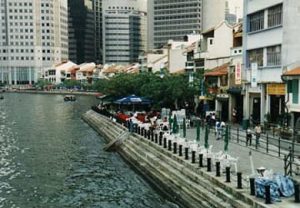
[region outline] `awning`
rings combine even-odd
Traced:
[[[232,94],[241,94],[242,90],[242,88],[240,87],[230,87],[227,91],[227,93]]]

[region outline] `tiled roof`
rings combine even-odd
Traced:
[[[299,76],[300,74],[300,67],[296,67],[298,68],[295,68],[284,73],[283,72],[283,76]]]
[[[227,75],[228,73],[228,69],[229,63],[225,63],[227,64],[224,64],[220,66],[215,68],[210,71],[204,73],[204,76],[218,76]]]

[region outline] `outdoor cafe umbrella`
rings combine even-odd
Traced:
[[[183,136],[185,139],[186,135],[186,120],[187,119],[183,118]]]
[[[150,105],[151,103],[152,102],[148,99],[144,97],[140,97],[135,95],[129,95],[131,96],[124,97],[113,102],[116,104],[123,105],[131,105],[133,106],[133,110],[134,110],[134,106],[135,104],[144,105]]]
[[[206,125],[205,132],[205,138],[204,145],[207,150],[209,146],[208,141],[209,132],[208,125]]]
[[[230,126],[226,125],[225,135],[224,142],[224,152],[227,152],[228,150],[229,136],[229,127]]]
[[[174,134],[178,133],[178,127],[176,114],[174,114],[173,122],[172,127],[173,127],[172,130],[173,135]]]
[[[200,141],[200,120],[197,120],[196,123],[196,141]]]

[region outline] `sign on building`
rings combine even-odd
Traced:
[[[267,84],[267,94],[270,95],[285,95],[285,84]]]
[[[239,63],[237,63],[235,67],[235,84],[237,85],[241,85],[242,76],[241,75],[241,64]]]
[[[257,73],[258,67],[257,63],[251,63],[251,87],[256,88],[257,86]]]

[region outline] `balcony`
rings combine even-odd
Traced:
[[[186,72],[193,72],[194,70],[194,61],[187,61],[185,65],[185,68]]]

